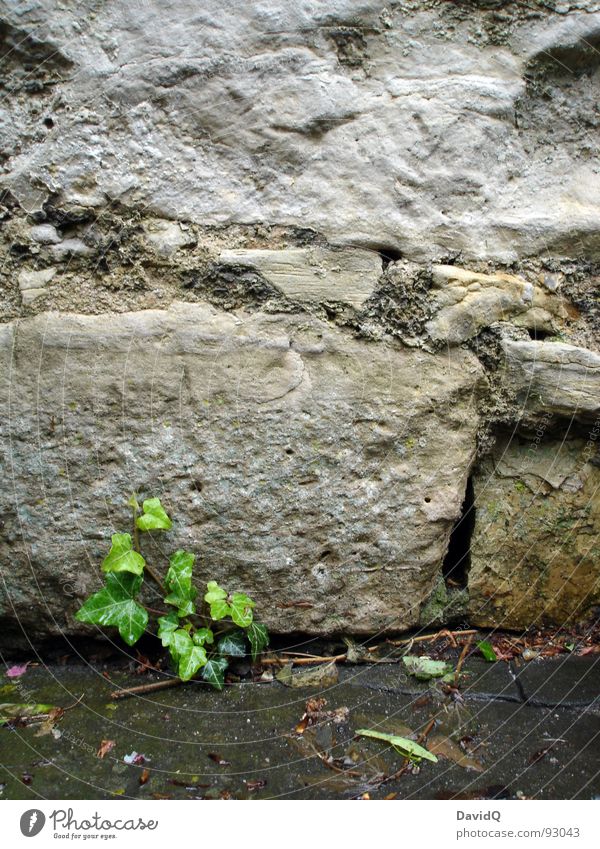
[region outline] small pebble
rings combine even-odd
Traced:
[[[60,242],[61,238],[54,226],[50,224],[40,224],[42,225],[37,225],[31,228],[30,235],[33,240],[41,244],[56,244]]]
[[[539,656],[539,652],[535,651],[531,649],[525,649],[522,653],[522,658],[526,661],[530,661],[535,659]]]

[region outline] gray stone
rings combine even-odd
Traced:
[[[170,538],[178,545],[200,544],[216,577],[231,577],[256,595],[274,629],[323,633],[401,628],[463,617],[468,593],[471,615],[487,623],[559,622],[589,610],[599,566],[589,540],[599,530],[585,500],[595,505],[600,387],[597,284],[600,279],[599,3],[464,3],[400,0],[385,8],[375,0],[335,0],[325,3],[248,2],[228,9],[216,0],[180,0],[168,14],[160,0],[116,0],[76,12],[66,3],[6,5],[2,13],[0,71],[5,87],[0,118],[2,148],[0,310],[7,394],[2,401],[5,535],[0,550],[17,616],[40,634],[77,630],[71,611],[93,585],[110,525],[120,526],[129,488],[162,495],[180,519]],[[442,564],[472,469],[479,506],[468,587],[443,583]],[[520,440],[489,457],[500,424],[522,434],[541,427],[525,467]],[[17,620],[8,601],[2,619],[15,633]],[[531,582],[545,591],[526,608]],[[531,342],[539,333],[562,341]]]
[[[451,528],[460,512],[467,471],[475,455],[476,402],[483,371],[473,354],[459,349],[443,356],[355,339],[348,333],[305,315],[228,314],[202,304],[185,303],[164,311],[152,310],[106,317],[47,313],[6,326],[3,338],[5,420],[3,440],[11,485],[2,491],[4,531],[0,547],[0,562],[4,575],[3,628],[16,620],[32,634],[82,631],[72,617],[85,594],[98,585],[99,565],[112,531],[129,529],[127,499],[133,488],[143,497],[160,496],[176,521],[169,535],[145,544],[155,566],[179,546],[198,553],[199,582],[214,579],[255,596],[260,615],[274,631],[373,632],[416,626],[420,610],[437,583]]]
[[[376,252],[357,249],[335,250],[313,247],[279,250],[250,250],[244,249],[223,251],[219,257],[219,262],[227,265],[252,267],[257,270],[271,283],[291,299],[299,301],[344,301],[359,309],[372,294],[382,270],[381,258]]]
[[[50,224],[41,224],[31,228],[30,235],[33,240],[41,244],[56,244],[61,241],[61,237],[54,226]]]
[[[54,2],[5,9],[7,28],[22,47],[9,56],[11,73],[24,75],[42,50],[58,71],[38,83],[58,126],[49,133],[40,126],[40,118],[19,97],[9,100],[5,122],[8,153],[5,182],[28,210],[39,210],[50,194],[94,209],[112,198],[176,218],[215,224],[266,222],[316,229],[338,243],[364,247],[395,247],[410,259],[439,259],[450,254],[507,262],[540,252],[600,257],[600,178],[596,164],[599,147],[595,113],[599,85],[594,47],[600,19],[596,5],[570,4],[555,10],[547,3],[534,15],[517,3],[498,10],[490,4],[398,3],[383,11],[381,0],[331,0],[327,4],[249,3],[227,10],[219,0],[206,0],[199,13],[196,0],[181,0],[168,16],[160,0],[117,0],[81,15]]]
[[[44,294],[46,285],[53,279],[58,269],[52,268],[33,271],[24,271],[19,274],[19,286],[23,303],[27,305],[31,303],[38,297]]]
[[[50,251],[56,261],[62,261],[72,256],[86,257],[92,254],[93,249],[84,243],[81,239],[75,238],[70,238],[62,241],[50,247]]]
[[[515,439],[500,442],[492,455],[481,463],[474,476],[475,524],[470,549],[471,561],[468,579],[469,594],[468,619],[475,625],[521,630],[533,626],[565,625],[587,620],[600,602],[598,570],[600,527],[600,469],[592,462],[597,448],[592,440]]]
[[[193,247],[197,241],[194,232],[188,228],[184,229],[178,222],[166,221],[160,221],[158,218],[146,232],[146,239],[153,248],[162,256],[168,256],[180,249]]]
[[[434,341],[458,344],[476,336],[481,329],[497,322],[514,320],[515,325],[543,331],[552,331],[558,329],[554,319],[567,319],[567,313],[559,298],[550,295],[538,286],[528,282],[522,278],[502,273],[490,274],[476,273],[460,267],[443,265],[433,267],[432,276],[434,291],[432,308],[434,315],[426,325],[426,330]]]
[[[504,382],[509,392],[513,393],[524,411],[533,415],[555,414],[585,421],[593,421],[600,412],[600,354],[568,344],[548,341],[518,341],[505,339],[502,344],[506,359]]]

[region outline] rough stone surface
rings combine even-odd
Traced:
[[[375,248],[392,246],[411,258],[439,258],[452,254],[507,262],[539,252],[598,257],[600,225],[597,123],[599,9],[596,3],[519,2],[503,5],[402,0],[386,7],[378,0],[333,0],[327,3],[250,2],[225,10],[220,0],[207,0],[200,11],[195,0],[178,0],[168,15],[160,0],[121,0],[108,4],[85,4],[76,14],[56,0],[40,4],[8,4],[2,36],[10,48],[3,61],[10,97],[3,107],[6,184],[28,211],[39,210],[56,193],[95,211],[110,198],[147,207],[163,216],[218,224],[264,222],[315,228],[337,242]]]
[[[475,624],[520,629],[533,625],[564,624],[585,619],[600,602],[600,583],[598,579],[598,560],[600,556],[600,469],[594,461],[597,446],[590,440],[535,441],[514,439],[499,446],[496,453],[482,464],[474,478],[475,504],[475,526],[471,547],[469,619]]]
[[[278,251],[241,249],[221,252],[218,262],[233,266],[248,266],[257,270],[270,282],[292,300],[301,301],[344,301],[358,308],[372,295],[382,271],[381,260],[376,252],[350,249],[334,251],[321,248],[297,248]]]
[[[560,299],[542,288],[513,275],[503,274],[479,274],[456,266],[434,266],[432,280],[435,292],[432,301],[433,318],[426,324],[426,330],[434,341],[458,344],[474,337],[484,328],[495,322],[514,320],[515,325],[546,332],[555,332],[559,328],[555,321],[567,319],[567,312]]]
[[[439,573],[453,522],[459,517],[467,473],[475,454],[476,402],[483,371],[473,354],[458,349],[444,356],[365,342],[307,316],[228,314],[206,305],[177,304],[167,311],[147,311],[104,318],[49,313],[3,327],[4,452],[3,531],[0,554],[5,589],[1,622],[7,630],[17,619],[30,635],[72,629],[79,600],[98,583],[98,564],[107,547],[110,532],[128,527],[126,501],[131,490],[162,497],[175,518],[175,530],[147,545],[153,563],[181,546],[198,552],[200,575],[251,593],[272,629],[325,633],[337,631],[373,632],[414,626]]]
[[[506,357],[505,385],[527,412],[538,416],[552,414],[593,422],[600,414],[600,354],[564,343],[504,340],[503,345]]]
[[[37,271],[23,271],[19,276],[19,286],[23,303],[26,305],[30,303],[36,298],[44,294],[44,290],[47,284],[52,280],[56,273],[56,268],[50,268]]]
[[[462,621],[469,610],[483,621],[481,598],[498,600],[486,622],[526,623],[528,602],[539,621],[586,618],[598,568],[585,553],[598,529],[582,498],[593,504],[600,416],[600,135],[600,2],[557,0],[423,0],[242,3],[227,9],[219,2],[130,0],[46,3],[5,3],[0,16],[0,332],[7,358],[2,406],[4,481],[0,568],[12,577],[2,621],[48,634],[75,627],[70,613],[95,581],[109,528],[121,527],[123,502],[131,486],[163,496],[180,517],[173,540],[206,548],[211,573],[231,574],[256,595],[278,630],[363,631]],[[472,568],[454,585],[447,575],[458,546],[468,551],[470,526],[455,523],[474,471],[477,516]],[[578,518],[565,545],[556,527],[544,537],[541,507]],[[552,487],[530,503],[513,481],[524,453],[537,458],[522,486]],[[582,469],[563,474],[564,458],[581,443]],[[551,587],[532,601],[528,580],[538,573]],[[494,491],[501,513],[484,523],[488,493]],[[509,536],[518,518],[526,536]],[[33,563],[40,584],[24,579]]]

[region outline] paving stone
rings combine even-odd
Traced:
[[[518,681],[526,698],[533,704],[564,706],[589,706],[600,712],[600,658],[573,657],[567,656],[562,658],[530,662],[518,669],[513,667]]]
[[[110,696],[115,687],[139,685],[142,679],[120,668],[71,665],[29,667],[22,679],[3,683],[2,701],[30,700],[64,706],[85,698],[55,725],[55,734],[38,735],[39,726],[0,730],[0,796],[10,799],[207,798],[278,798],[311,799],[357,798],[367,788],[375,800],[395,791],[397,798],[433,799],[546,798],[593,798],[600,790],[594,743],[600,733],[600,716],[586,710],[556,709],[496,699],[441,703],[437,699],[372,689],[373,683],[396,683],[398,670],[391,666],[343,668],[339,683],[325,690],[292,691],[277,682],[260,685],[242,683],[229,686],[220,694],[200,681],[116,703]],[[413,738],[435,715],[436,725],[430,739],[450,740],[445,753],[438,751],[438,762],[422,764],[419,771],[378,787],[368,787],[363,780],[329,771],[310,746],[314,745],[363,769],[366,762],[390,775],[402,765],[397,752],[379,741],[354,738],[358,728],[375,728]],[[326,709],[348,708],[347,718],[338,724],[325,721],[301,735],[295,732],[309,698],[326,698]],[[475,676],[471,688],[502,692],[503,675],[490,664],[488,672],[473,663],[468,671]],[[96,754],[102,740],[114,740],[115,747],[101,759]],[[128,765],[123,758],[134,751],[144,755],[145,764]],[[594,662],[583,658],[578,681],[586,670],[594,674]],[[140,783],[143,768],[148,770],[148,781]],[[228,763],[220,765],[209,754],[213,753]],[[149,683],[159,677],[151,673],[142,680]],[[23,784],[22,775],[30,774],[31,784]],[[555,664],[543,663],[542,668],[551,671]],[[473,750],[464,758],[465,747]]]

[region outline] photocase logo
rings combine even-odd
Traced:
[[[43,812],[38,809],[30,809],[23,813],[20,820],[20,828],[23,835],[28,837],[32,837],[38,835],[44,827],[46,818]]]

